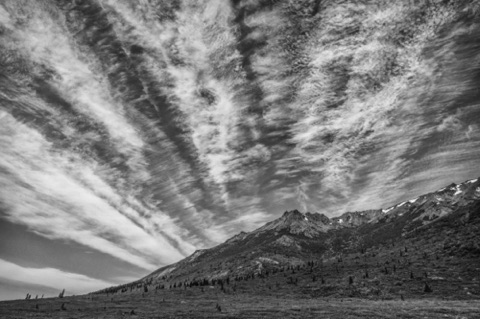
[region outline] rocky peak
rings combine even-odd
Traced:
[[[309,237],[315,237],[321,233],[325,233],[329,228],[327,220],[329,219],[324,215],[307,213],[306,215],[296,210],[287,211],[279,218],[266,224],[254,232],[263,232],[272,230],[277,232],[282,231],[286,231],[291,234],[302,235]]]
[[[286,211],[285,211],[281,218],[285,220],[286,221],[305,220],[305,218],[306,216],[302,213],[295,209],[296,210]]]
[[[291,235],[300,235],[311,238],[314,238],[331,230],[358,227],[368,223],[375,223],[382,219],[393,219],[416,209],[422,209],[426,212],[421,215],[421,219],[427,215],[433,220],[435,216],[439,217],[448,214],[449,210],[444,209],[440,212],[440,206],[463,205],[473,200],[480,199],[480,179],[474,179],[457,184],[453,183],[432,193],[422,195],[416,198],[402,202],[388,208],[350,212],[346,212],[339,216],[330,218],[323,214],[307,212],[303,213],[296,209],[283,212],[282,216],[249,233],[241,232],[228,240],[227,243],[235,243],[252,238],[264,232],[282,233],[291,238],[296,238]]]
[[[330,218],[325,215],[321,213],[313,213],[307,212],[305,215],[305,217],[309,220],[315,221],[326,225],[330,224],[331,221]]]
[[[343,227],[356,227],[364,224],[369,222],[380,215],[381,215],[381,210],[368,210],[364,211],[346,212],[340,216],[332,218],[331,220],[336,226]]]

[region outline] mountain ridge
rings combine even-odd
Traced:
[[[356,212],[347,212],[339,216],[330,218],[321,213],[301,212],[297,210],[285,211],[281,216],[250,232],[241,232],[231,237],[223,243],[211,248],[197,250],[192,254],[176,263],[162,267],[130,285],[141,285],[150,284],[165,288],[173,282],[197,282],[201,280],[208,282],[259,275],[269,270],[282,269],[286,267],[299,267],[314,260],[331,261],[343,255],[355,253],[386,243],[400,242],[416,236],[416,232],[433,224],[452,215],[459,214],[452,217],[454,221],[461,219],[476,218],[480,201],[480,183],[478,177],[458,184],[453,183],[436,191],[421,195],[413,199],[398,203],[385,209],[379,209]],[[469,210],[474,210],[473,216]]]

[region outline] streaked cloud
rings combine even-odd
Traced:
[[[148,269],[155,269],[155,264],[147,256],[159,256],[153,258],[167,258],[172,261],[182,256],[167,240],[153,231],[156,219],[152,224],[145,217],[146,207],[137,207],[127,198],[123,198],[95,175],[95,165],[70,154],[50,154],[51,145],[37,132],[16,121],[9,114],[4,114],[1,119],[1,131],[0,144],[4,152],[0,164],[3,170],[1,179],[2,189],[0,198],[6,207],[6,216],[10,221],[25,224],[35,231],[48,237],[70,239]],[[173,224],[170,218],[157,217],[164,225]],[[170,227],[171,237],[175,237],[175,226]]]
[[[67,272],[53,268],[41,268],[23,267],[5,260],[0,259],[0,282],[14,280],[26,285],[32,287],[34,291],[25,291],[21,296],[17,296],[17,298],[25,297],[28,292],[34,296],[42,291],[50,292],[55,289],[59,293],[64,289],[66,290],[65,295],[80,294],[95,291],[113,284],[99,279],[92,278],[79,274]],[[44,297],[55,297],[58,295],[50,295],[48,294]],[[38,292],[34,292],[37,288]]]
[[[241,230],[252,230],[289,209],[298,208],[337,216],[345,211],[384,207],[453,182],[478,177],[480,141],[477,72],[480,56],[470,35],[480,30],[474,5],[402,1],[372,3],[297,1],[273,4],[253,1],[226,2],[221,0],[136,2],[118,0],[88,1],[81,3],[9,0],[0,4],[0,64],[3,72],[0,81],[0,216],[46,238],[76,242],[149,271],[182,258],[196,250],[218,244]]]

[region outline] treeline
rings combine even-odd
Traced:
[[[153,277],[146,280],[142,280],[126,284],[111,287],[91,293],[92,294],[111,294],[131,292],[135,290],[139,290],[146,293],[152,290],[175,289],[181,288],[185,289],[195,287],[218,286],[223,290],[225,285],[230,285],[231,281],[237,282],[253,280],[259,278],[267,278],[271,275],[280,272],[290,272],[293,274],[298,271],[309,268],[312,269],[319,262],[309,261],[305,264],[289,265],[281,267],[273,267],[256,272],[240,274],[233,276],[227,276],[219,278],[197,278],[172,281],[172,276],[163,276],[158,280],[154,281]]]

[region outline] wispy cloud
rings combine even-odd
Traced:
[[[451,4],[399,3],[384,5],[328,2],[315,9],[314,1],[269,4],[251,1],[146,2],[112,0],[74,4],[45,1],[34,3],[10,0],[0,4],[1,48],[0,64],[4,73],[0,80],[0,198],[4,217],[48,238],[71,240],[149,270],[175,261],[200,248],[209,247],[242,230],[251,230],[288,209],[297,208],[337,215],[346,211],[386,206],[450,182],[478,176],[479,123],[476,76],[467,70],[480,60],[468,39],[480,28],[469,11]]]
[[[145,218],[146,207],[140,207],[145,211],[139,210],[95,175],[97,166],[71,154],[51,153],[51,144],[35,131],[16,121],[9,114],[4,114],[0,120],[2,134],[0,138],[3,154],[0,160],[2,190],[0,197],[6,208],[6,213],[9,220],[27,225],[34,231],[49,237],[70,239],[148,269],[155,269],[154,259],[158,262],[165,258],[165,262],[177,260],[182,255],[161,236],[151,231],[151,226]],[[168,217],[161,220],[164,224],[173,223]]]
[[[65,294],[67,295],[87,293],[108,287],[113,283],[85,276],[81,274],[72,273],[53,268],[42,268],[24,267],[8,261],[0,259],[0,281],[15,279],[18,283],[33,286],[38,286],[49,287],[56,290],[60,293],[64,289],[66,290]],[[25,291],[22,296],[23,297],[29,292],[32,294],[35,292],[30,291]],[[54,296],[48,295],[45,297],[52,297]]]

